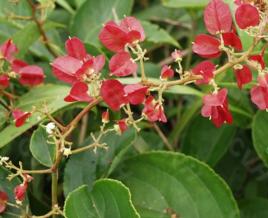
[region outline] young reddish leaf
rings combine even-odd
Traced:
[[[258,63],[260,65],[261,69],[264,69],[265,67],[265,63],[263,55],[253,55],[249,57],[249,60],[254,61]]]
[[[136,73],[137,69],[137,65],[131,58],[130,54],[127,52],[119,52],[112,57],[109,63],[109,68],[111,72],[112,75],[121,76],[127,76]]]
[[[253,27],[259,25],[260,20],[260,16],[258,11],[256,7],[250,4],[241,4],[237,9],[235,15],[236,22],[240,29],[245,29],[249,27]]]
[[[133,84],[129,85],[126,85],[124,88],[124,92],[126,93],[127,97],[128,100],[130,104],[137,105],[142,104],[144,102],[146,93],[147,93],[148,87],[140,85],[141,84]]]
[[[0,191],[0,214],[4,212],[5,211],[7,206],[8,196],[6,192]]]
[[[77,102],[75,101],[82,102],[90,102],[94,99],[93,98],[89,96],[88,91],[88,85],[82,82],[77,82],[75,83],[74,83],[70,91],[69,95],[64,98],[64,101],[69,102]]]
[[[20,74],[19,82],[23,85],[26,85],[33,86],[41,84],[44,80],[45,76],[42,69],[38,66],[34,65],[29,65],[20,69],[18,73]]]
[[[216,38],[205,34],[201,34],[197,36],[196,35],[195,41],[193,45],[193,52],[194,52],[202,57],[207,58],[215,58],[220,56],[221,52],[219,48],[220,45],[220,41]]]
[[[0,75],[0,89],[4,89],[8,87],[9,85],[9,77],[6,75]]]
[[[25,121],[31,116],[31,113],[29,112],[23,112],[23,111],[19,109],[15,109],[12,111],[12,115],[14,119],[15,125],[16,127],[20,127],[20,126],[24,125]]]
[[[230,46],[237,50],[237,51],[241,51],[243,48],[242,49],[242,44],[240,39],[236,34],[232,32],[227,32],[229,33],[223,33],[222,35],[225,47],[226,46]]]
[[[220,126],[226,122],[230,124],[232,123],[232,116],[230,112],[229,112],[227,96],[227,89],[223,89],[218,92],[213,94],[207,95],[203,97],[203,106],[201,112],[202,116],[204,117],[208,117],[211,119],[215,126],[219,128]]]
[[[71,38],[69,38],[65,43],[65,48],[67,52],[68,55],[72,57],[76,58],[83,61],[87,56],[87,53],[85,48],[84,45],[79,38],[75,37]]]
[[[225,3],[221,0],[211,0],[210,2],[205,9],[204,14],[204,21],[207,29],[209,33],[214,35],[221,32],[221,33],[228,32],[231,30],[232,24],[232,17],[228,4]]]
[[[174,73],[173,68],[172,70],[169,66],[165,65],[164,65],[161,70],[161,74],[160,77],[161,79],[166,80],[174,77]]]
[[[18,51],[17,47],[16,46],[10,38],[9,40],[8,40],[1,45],[0,46],[0,57],[2,56],[6,60],[10,62],[12,62],[14,60],[14,56]]]
[[[77,78],[75,74],[77,70],[78,71],[81,68],[82,64],[78,59],[68,56],[63,56],[56,58],[52,63],[52,69],[53,73],[58,79],[71,84],[77,82]]]
[[[203,77],[203,79],[198,80],[197,79],[196,84],[208,84],[210,81],[214,76],[213,72],[216,70],[215,65],[210,61],[203,61],[198,64],[192,69],[192,73],[196,75],[202,75]]]
[[[258,85],[253,87],[250,92],[251,96],[251,101],[261,110],[267,110],[268,108],[268,74],[264,75],[266,76],[259,76],[258,79]]]
[[[102,82],[100,93],[102,97],[105,102],[112,110],[117,111],[119,110],[121,106],[127,103],[127,101],[124,90],[124,86],[117,80],[111,79],[112,80],[107,80]]]
[[[243,65],[242,68],[243,69],[235,69],[235,74],[237,82],[238,87],[241,89],[242,89],[243,85],[244,85],[251,82],[252,80],[252,74],[250,69],[247,65]]]

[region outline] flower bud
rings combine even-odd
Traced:
[[[25,195],[27,190],[28,184],[29,183],[25,182],[21,184],[16,186],[14,189],[14,193],[16,201],[18,204],[22,204],[20,203],[25,199]]]
[[[46,127],[46,131],[48,134],[52,134],[54,130],[56,127],[55,123],[51,122],[47,124]]]
[[[102,114],[102,122],[104,123],[108,123],[110,121],[109,116],[109,112],[108,111],[104,111]]]

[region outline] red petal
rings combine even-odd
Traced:
[[[28,185],[27,184],[26,182],[25,184],[21,184],[16,186],[14,189],[14,191],[15,199],[19,201],[23,201],[24,200]]]
[[[220,56],[221,52],[219,49],[220,43],[220,42],[218,39],[208,35],[204,34],[201,34],[197,36],[193,45],[193,51],[202,57],[207,58],[215,58]]]
[[[78,82],[74,84],[73,85],[70,91],[70,94],[64,98],[64,101],[69,102],[73,102],[77,101],[82,102],[90,102],[94,99],[93,98],[89,96],[88,92],[88,88],[87,84],[86,84],[82,82]]]
[[[250,56],[249,60],[258,62],[263,70],[265,68],[265,64],[264,60],[263,55],[252,55],[254,56]]]
[[[25,62],[21,60],[17,59],[15,59],[11,64],[12,70],[17,73],[19,73],[20,69],[26,66],[27,66],[29,65]]]
[[[93,58],[94,60],[93,66],[95,73],[96,73],[100,72],[103,68],[105,64],[105,56],[103,55],[99,55]]]
[[[125,32],[130,32],[134,30],[135,31],[139,33],[139,38],[135,38],[139,40],[139,41],[143,41],[145,38],[145,33],[143,28],[140,22],[134,17],[129,16],[127,17],[126,17],[121,21],[120,26]],[[137,35],[138,37],[138,34]]]
[[[236,20],[237,24],[240,28],[241,29],[245,29],[249,27],[253,27],[259,25],[260,20],[260,16],[258,11],[257,8],[250,4],[241,4],[237,9],[235,15]]]
[[[101,88],[100,93],[103,99],[106,103],[112,110],[117,111],[119,110],[121,106],[127,103],[127,100],[125,96],[124,87],[119,81],[115,80],[111,79],[113,80],[107,80],[103,82]]]
[[[226,46],[230,46],[234,48],[238,51],[241,51],[242,49],[242,44],[240,39],[235,33],[231,32],[227,33],[225,33],[221,36],[223,36],[224,45]]]
[[[18,127],[22,126],[25,122],[31,115],[31,113],[27,112],[23,112],[23,111],[19,109],[15,109],[12,111],[12,115],[13,117],[15,122],[15,126]]]
[[[208,84],[210,81],[214,76],[213,72],[215,71],[215,65],[210,61],[204,61],[196,65],[192,70],[193,74],[198,75],[202,75],[203,77],[203,79],[199,80],[196,81],[196,84]]]
[[[52,69],[54,74],[58,79],[71,84],[77,81],[77,79],[75,75],[76,71],[82,66],[81,60],[80,62],[78,59],[68,56],[63,56],[55,59],[52,64]]]
[[[8,87],[9,85],[9,77],[6,75],[0,75],[0,89],[3,89]]]
[[[217,92],[219,93],[207,95],[203,97],[203,101],[204,105],[209,106],[222,106],[227,97],[227,91],[228,93],[227,89],[224,88],[219,91]]]
[[[20,77],[19,82],[23,85],[25,85],[34,86],[42,83],[45,77],[42,69],[38,66],[33,65],[29,65],[29,66],[24,67],[19,70]]]
[[[125,132],[128,128],[127,124],[126,123],[125,119],[121,119],[123,120],[119,120],[117,123],[119,127],[120,131],[121,134]]]
[[[127,76],[136,73],[137,69],[137,65],[131,58],[130,54],[127,52],[119,52],[112,57],[109,63],[109,68],[111,72],[112,75],[121,76]]]
[[[17,47],[16,46],[10,38],[9,40],[8,40],[1,45],[0,46],[0,56],[3,56],[7,61],[12,62],[14,60],[14,56],[18,51]]]
[[[242,89],[243,85],[244,85],[251,82],[252,80],[252,75],[251,71],[248,66],[245,65],[244,64],[242,69],[237,69],[235,70],[235,74],[237,82],[239,88]]]
[[[7,204],[6,204],[8,200],[8,196],[5,192],[1,191],[0,192],[0,214],[4,212],[6,208]]]
[[[128,41],[127,37],[127,33],[113,21],[109,21],[111,22],[106,23],[102,30],[101,31],[99,37],[99,39],[105,47],[114,52],[118,52],[124,50],[125,46]]]
[[[130,85],[126,85],[124,88],[124,92],[126,93],[128,101],[131,102],[129,103],[135,105],[142,104],[144,102],[146,93],[147,93],[148,88],[139,84],[132,84]]]
[[[172,69],[166,65],[164,65],[161,70],[161,79],[169,79],[174,77],[174,73],[173,69]]]
[[[87,53],[85,48],[84,45],[79,38],[75,37],[68,39],[65,44],[65,48],[67,52],[68,55],[72,57],[76,58],[80,60],[84,60],[87,56]]]
[[[256,86],[252,88],[250,92],[251,96],[251,100],[260,110],[264,110],[268,109],[268,88],[266,87]]]
[[[228,5],[221,0],[211,0],[209,4],[207,6],[204,12],[204,21],[207,29],[209,33],[214,35],[220,32],[228,32],[231,30],[232,24],[232,16]]]

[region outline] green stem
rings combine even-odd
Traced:
[[[57,170],[53,173],[52,174],[52,181],[51,188],[52,204],[52,208],[54,208],[58,203],[57,194],[58,196],[58,169],[55,169]],[[55,218],[56,218],[56,216],[54,213],[52,217]]]

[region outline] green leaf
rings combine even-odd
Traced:
[[[69,194],[65,203],[64,210],[65,216],[68,218],[140,218],[131,201],[131,196],[128,188],[118,181],[109,179],[104,179],[96,182],[91,193],[86,186],[82,186],[77,189]]]
[[[16,204],[14,196],[14,188],[21,183],[17,177],[10,181],[7,178],[10,172],[0,166],[0,191],[3,191],[7,193],[8,197],[8,202],[11,203]],[[21,213],[20,209],[11,206],[7,206],[5,213],[1,214],[0,215],[1,218],[9,218],[20,217]],[[28,206],[28,199],[26,196],[26,198],[23,202],[23,207],[24,209],[27,204]]]
[[[239,218],[239,211],[231,191],[224,181],[205,164],[191,157],[179,153],[165,152],[150,152],[152,153],[143,154],[130,159],[120,165],[122,167],[114,177],[123,181],[129,188],[131,192],[134,205],[140,214],[142,218],[168,218],[172,217],[195,218]]]
[[[268,113],[264,111],[258,111],[253,120],[252,126],[252,130],[253,144],[258,155],[262,160],[267,167],[268,167],[268,144],[267,137],[268,131],[267,127],[268,119]]]
[[[162,0],[163,5],[167,7],[178,8],[191,8],[204,7],[208,4],[209,0]]]
[[[71,34],[76,36],[88,43],[90,43],[96,46],[99,46],[98,36],[103,24],[108,21],[114,19],[113,10],[115,11],[119,19],[125,15],[129,15],[132,9],[133,0],[97,0],[99,1],[93,0],[87,0],[79,9],[73,19],[71,26]]]
[[[268,200],[264,198],[251,198],[253,199],[248,199],[242,200],[239,204],[241,212],[241,218],[263,218],[268,217]]]
[[[69,90],[67,86],[56,85],[48,84],[50,85],[45,85],[37,87],[32,89],[26,94],[18,99],[17,104],[14,106],[23,110],[24,111],[32,111],[32,106],[34,106],[38,109],[41,109],[45,103],[50,113],[54,113],[60,109],[66,107],[69,103],[64,102],[63,98],[68,94]],[[14,139],[19,136],[32,127],[40,122],[44,117],[38,113],[34,113],[24,125],[18,128],[12,123],[5,127],[0,133],[0,148],[4,146],[10,142]],[[0,116],[0,121],[2,118]]]
[[[35,159],[45,166],[50,167],[54,164],[53,163],[55,157],[56,147],[55,149],[55,144],[52,144],[48,143],[48,135],[45,130],[44,127],[40,126],[39,127],[37,130],[36,129],[32,135],[30,143],[30,150]]]
[[[182,144],[182,152],[186,154],[197,158],[207,163],[213,167],[218,161],[226,152],[233,141],[233,138],[236,132],[236,127],[229,125],[225,125],[220,128],[217,128],[212,124],[210,120],[197,116],[189,126],[183,139]]]
[[[155,44],[170,44],[176,47],[180,47],[179,43],[165,30],[161,28],[157,25],[146,21],[142,21],[142,25],[144,29],[146,37],[146,41],[151,42]]]

